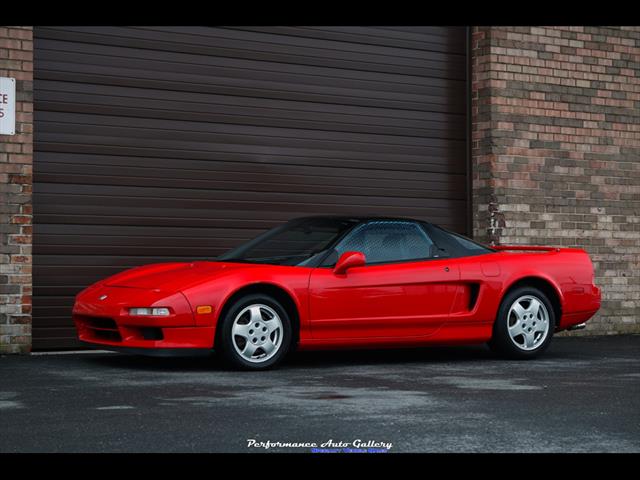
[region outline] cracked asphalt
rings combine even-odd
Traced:
[[[391,445],[390,452],[640,452],[640,335],[601,337],[556,337],[545,355],[536,361],[507,361],[494,357],[484,346],[390,350],[294,353],[278,370],[263,372],[233,372],[223,370],[216,358],[152,358],[110,353],[85,353],[0,357],[0,452],[311,452],[310,448],[247,447],[249,441],[315,443],[319,448],[329,440],[350,445]]]

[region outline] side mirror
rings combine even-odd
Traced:
[[[355,267],[364,266],[366,261],[365,255],[363,253],[354,251],[347,251],[342,254],[336,264],[333,270],[334,274],[345,274],[348,269]]]

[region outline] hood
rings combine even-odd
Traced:
[[[138,267],[124,271],[106,279],[102,285],[106,286],[161,290],[166,291],[178,291],[224,275],[232,271],[240,269],[253,268],[257,264],[247,264],[223,262],[198,261],[200,262],[181,262],[154,264]]]

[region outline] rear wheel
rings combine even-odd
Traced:
[[[268,295],[258,294],[251,294],[239,299],[228,309],[221,322],[216,348],[227,365],[237,369],[254,370],[264,370],[275,366],[283,359],[289,349],[291,341],[291,322],[285,309],[274,299]]]
[[[527,359],[536,357],[548,348],[554,332],[556,319],[551,303],[543,292],[533,287],[523,286],[508,293],[501,303],[494,326],[492,339],[488,344],[493,350],[509,358],[522,359]]]

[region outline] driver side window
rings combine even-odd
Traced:
[[[424,230],[414,223],[403,221],[372,221],[357,227],[335,247],[338,256],[347,251],[359,251],[365,255],[367,264],[406,261],[430,258],[433,243]]]

